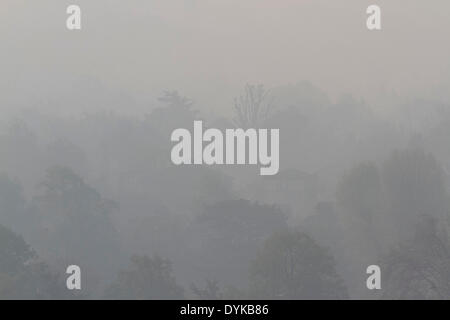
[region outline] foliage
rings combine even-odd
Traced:
[[[176,282],[172,272],[172,266],[171,262],[156,255],[151,258],[147,256],[134,255],[131,259],[131,264],[129,268],[120,272],[117,281],[107,289],[105,297],[109,299],[134,299],[138,300],[151,299],[181,299],[183,296],[183,290]]]
[[[252,291],[256,298],[271,299],[343,299],[348,297],[346,289],[341,279],[336,272],[334,260],[327,250],[317,245],[312,238],[302,232],[286,230],[275,234],[266,240],[264,246],[251,266],[252,286]]]
[[[46,264],[39,261],[36,254],[22,238],[10,230],[0,225],[0,299],[44,299],[67,298],[71,297],[64,285],[56,274],[51,272]]]
[[[193,282],[190,287],[190,288],[197,297],[202,300],[214,300],[221,299],[222,297],[218,283],[219,282],[215,280],[211,280],[207,279],[206,284],[204,289],[197,287]]]
[[[395,248],[386,256],[382,259],[384,272],[382,277],[383,299],[450,299],[450,244],[447,237],[440,231],[435,218],[429,215],[423,215],[421,220],[417,225],[414,237]]]

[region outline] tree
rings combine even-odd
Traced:
[[[382,200],[382,191],[381,180],[379,176],[378,170],[375,165],[368,163],[366,164],[362,164],[354,168],[347,174],[343,178],[338,185],[336,199],[337,197],[338,204],[366,223],[371,224],[377,212],[377,208]]]
[[[392,250],[388,255],[383,258],[383,275],[382,279],[383,299],[450,299],[450,245],[447,238],[439,230],[436,218],[429,215],[423,215],[415,229],[415,233],[413,237]]]
[[[151,258],[147,256],[134,255],[131,259],[131,264],[129,268],[120,272],[119,273],[117,281],[106,290],[105,297],[109,299],[131,299],[135,300],[160,299],[181,299],[183,296],[183,289],[177,284],[172,272],[172,266],[171,262],[156,255]]]
[[[21,237],[0,224],[0,299],[59,299],[71,297],[57,275],[51,272],[46,264],[39,260],[36,254],[26,242]]]
[[[68,264],[76,264],[85,270],[86,282],[85,291],[97,290],[101,283],[113,276],[120,261],[121,257],[118,235],[111,218],[111,213],[118,207],[115,202],[104,198],[93,188],[85,183],[83,179],[66,167],[55,166],[49,169],[45,178],[40,185],[40,194],[33,199],[33,205],[36,209],[36,213],[40,218],[37,235],[33,241],[34,246],[41,256],[54,265],[65,268]]]
[[[25,266],[26,262],[30,260],[35,257],[35,253],[23,239],[23,238],[17,235],[12,231],[4,226],[0,225],[0,271],[3,273],[12,274],[18,271],[21,271]]]
[[[203,279],[207,278],[216,279],[229,285],[239,286],[246,285],[248,269],[252,257],[267,235],[286,227],[286,215],[281,209],[274,205],[261,204],[242,199],[232,199],[218,202],[210,205],[205,205],[201,213],[196,217],[191,226],[190,234],[197,235],[192,240],[199,243],[195,246],[198,250],[193,253],[196,263],[201,263],[202,267],[198,268]]]
[[[190,287],[190,288],[197,297],[202,300],[217,300],[222,298],[222,294],[220,291],[219,284],[218,286],[218,281],[214,280],[207,279],[206,284],[204,289],[197,287],[193,282]]]
[[[193,101],[187,98],[188,97],[181,96],[176,90],[174,91],[165,91],[163,95],[158,100],[166,104],[168,108],[185,109],[190,109],[193,105]]]
[[[234,99],[234,108],[235,116],[233,120],[236,126],[240,128],[259,128],[267,119],[273,107],[268,98],[268,91],[265,90],[263,85],[253,85],[247,84],[244,88],[244,93],[238,97]]]
[[[83,150],[69,140],[65,139],[56,139],[49,144],[46,148],[45,157],[46,162],[49,166],[62,165],[69,167],[78,172],[86,172],[87,164],[87,159],[85,154]]]
[[[383,170],[383,181],[385,186],[388,199],[390,214],[400,240],[408,239],[411,235],[411,231],[418,222],[418,218],[423,215],[431,215],[441,222],[447,221],[448,211],[448,202],[447,191],[445,186],[443,169],[433,156],[417,148],[395,151],[391,157],[384,163]]]
[[[263,299],[344,299],[348,297],[347,290],[335,269],[335,261],[326,249],[317,245],[314,240],[304,233],[296,231],[287,230],[275,234],[267,239],[263,247],[252,264],[251,271],[252,282],[251,291],[255,297]]]
[[[381,249],[381,245],[379,242],[380,223],[383,217],[384,210],[383,206],[384,202],[382,187],[382,183],[378,169],[373,163],[364,163],[355,167],[341,179],[336,192],[337,203],[349,230],[359,234],[378,254]]]
[[[389,232],[390,220],[386,213],[386,207],[382,181],[377,167],[372,163],[363,163],[356,166],[341,178],[337,187],[336,193],[337,211],[342,232],[341,242],[338,247],[339,253],[335,255],[341,269],[341,273],[352,295],[367,298],[373,298],[373,292],[367,290],[365,283],[366,279],[364,267],[373,264],[379,257],[392,243],[390,238],[386,236]]]
[[[194,120],[198,120],[198,112],[193,109],[193,101],[181,95],[176,91],[165,91],[162,97],[157,100],[162,103],[162,106],[153,109],[151,113],[146,119],[147,123],[164,137],[169,137],[173,130],[177,128],[190,128],[193,124]]]

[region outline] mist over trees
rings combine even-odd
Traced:
[[[141,299],[193,298],[198,299],[234,298],[301,299],[362,299],[446,298],[450,297],[449,178],[450,153],[448,149],[450,105],[437,101],[417,100],[392,104],[392,114],[383,114],[361,99],[348,94],[334,99],[308,82],[270,88],[251,83],[229,98],[229,115],[199,112],[194,97],[185,97],[181,91],[170,90],[162,93],[153,106],[140,115],[127,115],[108,110],[68,116],[42,112],[30,105],[31,111],[3,118],[0,133],[0,299],[20,297],[33,299],[72,298]],[[260,177],[254,168],[243,166],[174,166],[170,160],[170,134],[174,128],[192,128],[193,121],[203,119],[206,126],[219,128],[254,127],[280,129],[280,172],[272,177]],[[84,287],[80,295],[72,294],[65,288],[65,268],[71,264],[80,265]],[[366,289],[366,267],[378,263],[382,269],[382,290],[377,292]],[[421,109],[439,116],[424,119]]]
[[[336,272],[334,259],[325,248],[318,246],[311,237],[306,234],[295,231],[286,230],[276,233],[265,241],[264,245],[253,262],[251,270],[252,280],[252,295],[262,299],[344,299],[348,297],[347,290],[342,280]]]
[[[39,260],[39,258],[35,252],[23,239],[23,238],[4,226],[0,225],[0,254],[1,258],[0,263],[0,299],[60,299],[77,298],[65,289],[63,280],[43,262]]]

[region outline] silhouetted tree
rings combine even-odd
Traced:
[[[155,108],[146,119],[146,122],[160,133],[162,137],[166,138],[166,137],[170,138],[170,135],[173,130],[179,128],[192,128],[194,120],[200,120],[197,111],[193,109],[193,101],[180,95],[177,91],[167,91],[158,99],[163,105],[163,106]]]
[[[211,280],[207,279],[206,284],[204,289],[197,287],[193,282],[190,287],[190,288],[197,297],[202,300],[214,300],[221,299],[222,297],[218,283],[219,282],[215,280]]]
[[[348,298],[347,290],[342,280],[336,272],[334,259],[327,250],[317,245],[314,240],[304,233],[286,230],[282,232],[278,232],[266,240],[264,246],[253,263],[251,269],[252,283],[251,292],[255,297],[269,299],[343,299]]]
[[[152,257],[135,255],[131,259],[131,264],[129,268],[120,272],[119,273],[117,281],[110,286],[106,291],[105,297],[109,299],[134,299],[138,300],[151,299],[179,299],[183,298],[183,289],[177,284],[172,272],[172,265],[170,261],[157,255]]]
[[[64,285],[56,274],[51,272],[46,264],[42,262],[38,259],[36,254],[22,238],[4,226],[0,225],[0,299],[60,299],[72,297],[68,292]]]
[[[360,239],[365,238],[365,241],[377,252],[382,249],[379,240],[379,235],[380,222],[383,218],[384,208],[384,202],[381,179],[377,168],[374,164],[366,163],[355,167],[347,174],[342,178],[337,188],[336,196],[339,207],[343,212],[343,217],[346,225],[350,231],[358,231]]]
[[[39,232],[33,243],[39,254],[47,260],[62,266],[74,263],[85,269],[87,278],[85,290],[89,291],[97,286],[109,276],[113,276],[120,259],[120,250],[118,235],[110,216],[112,212],[118,206],[115,202],[104,198],[93,188],[86,184],[82,178],[78,176],[69,169],[64,167],[57,166],[49,169],[45,178],[40,185],[40,193],[32,200],[40,219],[38,228]]]
[[[426,153],[420,149],[408,149],[401,151],[396,151],[385,163],[383,167],[383,180],[386,188],[390,214],[399,237],[404,240],[411,236],[411,232],[418,221],[418,217],[425,214],[430,215],[441,221],[445,221],[448,214],[448,199],[444,179],[444,174],[441,166],[432,155]]]
[[[202,272],[202,277],[216,279],[228,285],[246,285],[248,268],[252,257],[267,236],[277,230],[283,229],[287,226],[286,222],[287,216],[280,208],[274,205],[268,205],[256,203],[241,199],[237,200],[232,199],[205,206],[202,211],[194,220],[189,231],[196,236],[191,238],[198,251],[193,252],[196,263],[203,265],[197,269]]]
[[[413,237],[392,250],[383,260],[383,275],[382,280],[383,298],[388,299],[450,299],[450,245],[447,238],[443,236],[439,229],[436,218],[429,215],[423,215],[418,223]]]
[[[233,120],[236,126],[240,128],[257,128],[264,124],[273,108],[273,106],[269,100],[268,91],[265,90],[263,85],[255,85],[247,84],[244,88],[244,93],[238,97],[234,99],[234,108],[235,116]]]

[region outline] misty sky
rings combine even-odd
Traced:
[[[93,108],[99,92],[115,99],[133,100],[145,106],[151,105],[163,90],[177,90],[195,100],[201,110],[228,108],[245,83],[263,83],[269,87],[308,80],[334,97],[347,91],[369,100],[380,93],[394,91],[404,96],[419,95],[437,97],[449,102],[450,74],[450,43],[448,39],[450,28],[450,2],[446,0],[425,1],[421,0],[373,1],[349,0],[342,1],[320,0],[161,0],[157,1],[145,0],[76,0],[71,1],[55,0],[2,0],[0,4],[0,71],[0,110],[26,106],[43,107],[57,100],[59,108]],[[382,7],[382,31],[370,32],[365,28],[366,7],[374,2]],[[70,4],[79,4],[82,9],[82,31],[71,32],[65,29],[66,7]],[[71,97],[78,101],[75,105],[63,102]]]

